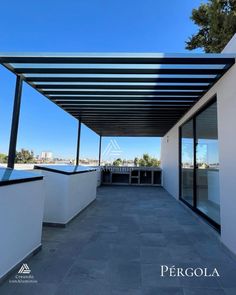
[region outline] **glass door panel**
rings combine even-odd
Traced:
[[[196,187],[196,200],[197,208],[211,219],[220,225],[220,208],[219,185],[219,166],[218,143],[217,120],[217,106],[216,102],[215,102],[196,117]]]
[[[181,169],[181,198],[193,206],[193,178],[194,172],[193,174],[194,168],[194,153],[193,124],[193,120],[190,120],[182,126],[181,131]]]

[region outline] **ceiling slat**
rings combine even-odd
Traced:
[[[15,72],[18,74],[67,74],[65,75],[72,74],[84,74],[107,75],[147,75],[145,74],[152,75],[160,74],[165,75],[219,75],[224,73],[226,71],[223,69],[181,69],[173,68],[169,69],[157,68],[142,69],[142,68],[137,69],[135,68],[131,69],[121,68],[36,68],[15,68]]]
[[[71,54],[4,54],[0,54],[0,63],[15,74],[20,75],[30,85],[47,98],[100,135],[107,136],[163,136],[219,79],[235,62],[235,56],[224,54],[178,54],[174,55],[166,54],[147,54],[109,53],[103,54],[99,53]]]

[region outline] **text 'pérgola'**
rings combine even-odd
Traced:
[[[166,265],[161,265],[161,277],[169,276],[170,277],[218,277],[220,276],[218,271],[215,267],[212,271],[208,270],[208,268],[200,268],[202,267],[192,268],[193,267],[185,268],[177,267],[174,265],[170,267]]]

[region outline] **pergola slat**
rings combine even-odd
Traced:
[[[52,54],[45,54],[0,54],[0,63],[17,75],[58,106],[102,136],[163,136],[219,79],[235,62],[235,56],[224,54],[178,54],[174,55],[168,54],[140,54],[116,53]]]
[[[72,90],[77,89],[86,90],[90,89],[99,90],[97,89],[106,90],[104,89],[113,90],[154,90],[181,90],[179,91],[186,90],[198,90],[202,91],[207,89],[207,86],[191,85],[137,85],[118,85],[120,84],[114,85],[115,84],[107,85],[109,84],[105,85],[82,84],[84,85],[66,84],[39,84],[35,86],[42,91],[48,90],[63,89],[63,90],[67,89]]]
[[[201,91],[200,93],[195,91],[155,91],[151,90],[147,91],[104,91],[97,90],[93,91],[57,91],[50,90],[46,91],[41,91],[46,95],[69,95],[67,96],[74,95],[89,95],[91,96],[102,95],[106,96],[111,95],[128,95],[126,96],[133,95],[150,95],[175,96],[173,95],[180,96],[197,96],[201,95]]]
[[[221,75],[226,71],[223,69],[178,69],[174,68],[168,69],[141,69],[143,68],[137,69],[135,68],[131,69],[109,68],[111,69],[105,68],[15,68],[15,72],[18,74],[76,74],[82,74],[115,75],[154,75],[158,74],[167,75]]]
[[[95,83],[108,83],[106,82],[113,83],[149,83],[184,83],[184,84],[191,83],[211,83],[215,81],[215,77],[209,77],[205,78],[199,77],[190,78],[186,77],[185,78],[177,77],[167,77],[169,78],[163,77],[95,77],[97,76],[91,77],[72,77],[64,76],[66,77],[44,76],[25,76],[25,80],[28,82],[51,82],[66,83],[70,82],[70,83],[74,82]]]

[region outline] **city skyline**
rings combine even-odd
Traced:
[[[114,140],[110,137],[108,138],[104,138],[104,141],[102,145],[101,154],[101,160],[104,161],[112,161],[115,159],[120,158],[123,160],[134,160],[136,157],[141,158],[144,153],[148,154],[153,157],[160,159],[160,148],[158,151],[158,148],[155,154],[153,154],[149,153],[146,148],[146,152],[145,150],[141,153],[135,153],[135,149],[133,145],[130,145],[130,151],[125,149],[124,151],[122,148],[122,144],[120,147],[119,143],[118,145],[119,139],[117,141],[117,136],[115,141],[117,146],[119,146],[119,150],[115,150],[113,146],[110,150],[109,148],[111,144]],[[44,150],[46,149],[41,150],[29,148],[25,148],[23,147],[17,149],[18,153],[21,149],[27,150],[31,152],[32,151],[34,155],[35,159],[36,158],[65,159],[65,160],[74,159],[75,159],[75,155],[64,157],[59,156],[52,151],[54,150]],[[94,160],[98,160],[98,154],[94,156],[96,157],[85,155],[81,155],[80,159],[83,160],[89,159]],[[152,137],[153,141],[158,146],[160,146],[160,140],[161,139]],[[140,142],[144,139],[148,140],[151,138],[138,138],[139,143]],[[132,139],[129,137],[127,138],[123,138],[123,140],[128,141]],[[7,155],[7,152],[4,152],[0,151],[0,153]],[[132,152],[131,152],[133,148],[134,148],[133,154]],[[131,138],[134,139],[135,142],[135,138]]]

